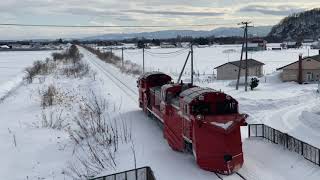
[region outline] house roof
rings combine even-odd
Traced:
[[[248,67],[261,66],[265,65],[265,64],[259,61],[252,59],[248,59],[247,61]],[[216,67],[213,69],[216,69],[223,66],[227,64],[231,64],[236,66],[239,67],[240,67],[240,61],[231,61],[233,62],[229,62]],[[245,60],[242,60],[241,67],[241,68],[245,68]]]
[[[302,60],[308,59],[312,59],[316,61],[320,62],[320,53],[319,55],[311,56],[303,58]],[[296,63],[300,61],[299,60],[294,62],[293,62],[282,67],[275,69],[277,70],[281,70],[286,67]]]

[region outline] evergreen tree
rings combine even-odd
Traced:
[[[259,79],[255,77],[254,77],[252,78],[251,79],[250,86],[251,90],[252,90],[258,86],[259,84]]]

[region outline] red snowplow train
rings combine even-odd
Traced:
[[[245,120],[247,116],[246,114],[239,114],[238,106],[238,102],[230,96],[222,92],[207,88],[198,87],[191,84],[180,83],[174,84],[171,77],[161,72],[149,72],[140,76],[137,82],[139,90],[139,105],[143,110],[147,114],[154,117],[162,123],[164,136],[171,148],[177,151],[188,151],[193,153],[196,161],[200,168],[222,174],[229,175],[235,172],[242,167],[243,163],[242,141],[241,140],[240,126],[246,126]]]

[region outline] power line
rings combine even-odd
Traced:
[[[168,52],[154,52],[146,50],[147,51],[153,54],[174,54],[182,51],[189,50],[189,48],[182,48],[184,49],[180,49],[176,51]]]
[[[48,24],[29,24],[11,23],[1,23],[0,26],[4,26],[23,27],[46,27],[65,28],[159,28],[178,27],[208,27],[212,26],[231,25],[235,25],[235,23],[227,23],[207,24],[192,24],[172,25],[68,25]]]

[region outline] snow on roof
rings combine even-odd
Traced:
[[[9,49],[10,47],[6,45],[2,45],[1,47],[0,45],[0,48],[5,49]]]
[[[261,62],[254,59],[248,59],[247,62],[248,67],[260,66],[265,65],[265,64]],[[233,62],[229,62],[216,67],[213,69],[218,69],[218,68],[223,66],[227,64],[232,64],[238,67],[240,66],[240,61],[231,61]],[[243,60],[242,64],[241,62],[241,67],[244,68],[245,68],[245,60]]]
[[[226,123],[211,122],[210,121],[211,124],[224,129],[226,130],[227,129],[233,124],[233,121],[230,121]]]
[[[202,95],[207,94],[205,93],[219,92],[215,90],[210,88],[194,87],[192,88],[190,88],[186,90],[181,93],[180,94],[180,98],[183,98],[183,101],[186,103],[190,103],[195,99]]]
[[[155,71],[151,71],[153,72],[147,72],[143,74],[138,78],[140,79],[144,79],[150,77],[148,76],[157,75],[167,75],[161,72]]]

